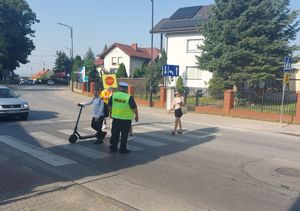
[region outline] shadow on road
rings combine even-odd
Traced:
[[[7,122],[13,123],[14,122],[16,123],[25,121],[29,122],[35,120],[44,120],[53,119],[58,117],[58,113],[56,112],[50,111],[34,110],[30,110],[28,119],[26,120],[22,120],[17,116],[12,116],[2,117],[0,118],[0,122],[6,123]]]
[[[291,208],[290,211],[299,211],[300,209],[300,198],[299,196],[298,201],[297,199]]]
[[[56,182],[65,182],[84,183],[85,179],[96,176],[97,178],[117,174],[129,168],[140,165],[143,165],[169,155],[175,154],[214,140],[218,131],[218,128],[213,127],[194,130],[187,132],[182,135],[171,136],[170,130],[161,131],[140,132],[142,133],[135,132],[134,137],[136,147],[140,147],[140,150],[125,155],[116,153],[110,155],[108,145],[109,141],[109,137],[105,138],[105,144],[99,145],[94,145],[92,140],[87,140],[79,141],[75,144],[69,144],[67,137],[65,145],[55,146],[51,146],[47,145],[41,146],[37,140],[30,136],[26,130],[20,125],[16,124],[14,130],[17,131],[13,136],[27,143],[44,148],[53,153],[75,161],[75,163],[61,166],[52,166],[34,158],[23,152],[17,150],[1,142],[0,147],[3,152],[2,159],[0,158],[0,176],[1,180],[0,185],[0,205],[10,204],[17,201],[30,198],[29,193],[33,196],[37,194],[43,194],[43,190],[36,193],[33,192],[41,186],[52,184]],[[106,152],[109,156],[99,159],[87,159],[84,155],[73,152],[70,147],[77,148],[81,146],[102,152]],[[165,145],[158,147],[154,147],[144,145],[138,142],[139,138],[146,137],[153,137],[161,134],[168,138],[158,140]],[[51,118],[55,118],[56,112],[51,112],[33,111],[41,114],[33,116],[41,116],[40,119]],[[10,135],[12,134],[0,132],[0,135]],[[128,141],[129,145],[133,144],[133,141]],[[63,148],[68,145],[68,150]],[[144,123],[150,125],[154,123]],[[164,122],[154,122],[157,123],[166,123]],[[186,137],[188,139],[183,142]],[[48,192],[45,189],[45,194]]]

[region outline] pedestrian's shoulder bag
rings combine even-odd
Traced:
[[[187,106],[182,106],[181,109],[183,114],[185,114],[189,111],[188,110]]]

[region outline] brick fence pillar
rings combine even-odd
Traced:
[[[294,119],[294,120],[296,123],[300,123],[300,92],[297,92],[297,96],[296,111],[296,115]]]
[[[128,94],[132,96],[134,96],[134,86],[132,85],[128,85]]]
[[[87,85],[84,81],[82,84],[82,92],[86,92],[87,88],[86,85]]]
[[[93,93],[95,89],[95,84],[96,86],[95,82],[90,82],[90,92]]]
[[[160,103],[161,107],[165,108],[166,100],[167,92],[166,87],[162,87],[164,86],[160,87]]]
[[[224,112],[229,115],[230,115],[230,110],[233,109],[234,105],[234,91],[232,90],[225,90],[224,95]]]

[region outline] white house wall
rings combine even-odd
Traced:
[[[185,76],[187,67],[196,67],[196,55],[199,56],[200,52],[190,53],[192,52],[187,52],[187,44],[188,40],[204,40],[204,37],[202,35],[188,34],[168,34],[166,40],[166,46],[168,62],[166,63],[173,65],[179,65],[179,73],[183,78],[185,87],[198,88],[208,88],[208,83],[211,77],[212,77],[212,73],[205,71],[200,71],[201,77],[196,79],[188,79],[187,81]],[[175,86],[175,79],[171,84],[171,86]]]
[[[110,52],[108,52],[104,59],[104,66],[105,70],[109,70],[116,69],[114,70],[118,69],[119,65],[118,62],[118,58],[122,58],[122,62],[119,63],[123,63],[125,66],[127,73],[128,77],[130,74],[129,72],[130,68],[130,57],[126,54],[120,49],[118,47],[114,47]],[[113,57],[117,58],[116,61],[117,59],[116,65],[112,65],[112,59]]]

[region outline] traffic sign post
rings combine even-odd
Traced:
[[[162,75],[165,76],[179,76],[179,65],[166,65],[168,64],[162,66]]]
[[[289,74],[288,72],[292,70],[292,58],[288,56],[285,56],[284,59],[284,67],[283,71],[284,71],[283,81],[282,98],[281,108],[280,117],[280,128],[282,125],[283,108],[284,105],[285,93],[286,88],[289,82]]]
[[[284,72],[291,71],[292,69],[292,58],[288,56],[285,56],[284,59]]]

